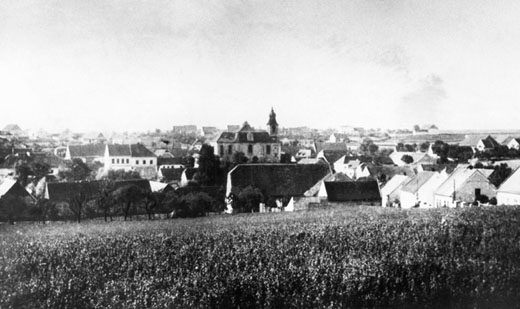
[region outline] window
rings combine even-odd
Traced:
[[[150,160],[150,165],[153,165],[153,160]]]
[[[253,152],[253,145],[248,145],[248,154],[252,154]]]
[[[220,145],[219,150],[220,155],[223,156],[224,154],[224,146],[222,145]]]
[[[481,194],[481,190],[480,188],[476,188],[475,191],[475,198],[478,199],[480,198]]]
[[[139,165],[139,160],[136,160],[136,165]]]
[[[233,149],[232,145],[228,145],[228,154],[232,154],[233,150]]]
[[[126,159],[126,163],[129,164],[129,159]]]
[[[146,165],[146,160],[143,160],[143,165]]]
[[[266,145],[266,154],[269,155],[271,154],[271,145]]]
[[[115,159],[113,157],[112,159],[112,164],[116,163],[115,162]]]
[[[119,164],[120,160],[119,162],[119,159],[116,159],[116,163]]]
[[[254,139],[253,134],[252,132],[248,132],[247,135],[247,141],[253,141]]]

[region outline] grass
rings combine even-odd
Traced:
[[[248,214],[190,219],[121,222],[92,221],[79,224],[59,223],[44,225],[28,224],[0,227],[0,307],[134,307],[381,307],[398,306],[421,307],[509,307],[520,303],[520,207],[506,207],[456,209],[406,210],[371,207],[336,207],[324,210],[292,213]]]

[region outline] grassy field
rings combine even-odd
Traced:
[[[197,219],[120,222],[87,222],[80,224],[58,223],[45,225],[29,224],[0,226],[0,307],[66,307],[70,308],[93,307],[137,308],[146,307],[401,307],[512,307],[520,304],[520,207],[475,208],[465,209],[406,210],[363,207],[338,208],[309,212],[216,216]]]

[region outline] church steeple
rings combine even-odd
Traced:
[[[268,131],[270,135],[275,136],[278,134],[278,124],[276,120],[276,112],[275,114],[273,107],[269,115],[269,120],[267,124],[268,128]]]

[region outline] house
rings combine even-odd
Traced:
[[[313,186],[330,172],[329,167],[324,164],[239,164],[229,172],[227,177],[226,196],[232,199],[234,196],[238,195],[241,190],[249,186],[259,188],[263,193],[265,198],[274,199],[279,202],[290,200],[289,203],[283,205],[287,211],[306,208],[293,199],[296,197],[304,197],[304,193]],[[228,200],[228,213],[233,212],[231,200]]]
[[[436,125],[432,124],[426,124],[424,125],[418,126],[414,126],[413,131],[413,135],[428,134],[437,134],[439,133],[439,129]]]
[[[357,206],[358,205],[381,205],[381,195],[379,186],[376,180],[368,180],[366,181],[354,181],[332,182],[324,182],[327,194],[327,200],[330,202],[339,202],[339,203]]]
[[[399,191],[402,186],[412,178],[404,175],[395,175],[381,188],[382,206],[385,207],[389,205],[395,201],[400,199],[400,193]]]
[[[176,135],[196,135],[198,134],[198,130],[196,125],[180,125],[176,126],[173,126],[172,133]]]
[[[310,149],[299,149],[297,153],[295,154],[295,158],[296,160],[300,160],[306,158],[311,158],[312,154],[312,150]]]
[[[107,140],[103,134],[104,133],[98,132],[90,132],[85,134],[84,134],[81,139],[84,145],[85,144],[101,144],[106,143]]]
[[[66,149],[65,156],[64,158],[67,160],[81,159],[82,161],[86,163],[99,162],[103,163],[104,161],[105,151],[106,145],[101,143],[96,144],[76,145],[68,145]]]
[[[428,193],[423,191],[429,191],[432,197],[430,201],[433,199],[433,192],[427,190],[423,190],[424,185],[430,181],[437,173],[433,172],[426,171],[424,172],[420,172],[409,180],[406,184],[404,184],[400,190],[400,202],[401,208],[406,208],[419,207],[424,201],[421,199],[427,198]]]
[[[480,139],[477,143],[476,149],[479,151],[488,151],[493,150],[499,147],[500,145],[494,138],[489,135],[486,138],[482,139]]]
[[[189,182],[195,180],[193,179],[198,169],[193,167],[189,167],[187,168],[186,168],[182,171],[180,183],[180,187],[183,187],[188,186]]]
[[[325,186],[325,182],[336,182],[355,181],[343,173],[339,172],[337,173],[330,173],[320,180],[308,190],[304,192],[304,196],[311,197],[317,197],[319,198],[318,202],[323,199],[327,199],[327,192]]]
[[[170,184],[161,182],[153,181],[149,181],[151,192],[155,192],[166,193],[172,191],[174,191],[174,189]]]
[[[180,168],[167,168],[161,167],[158,169],[158,173],[157,178],[162,182],[180,185],[182,181],[182,176],[185,169],[184,167]],[[187,185],[187,180],[186,183]]]
[[[113,144],[107,144],[104,153],[104,171],[106,174],[110,170],[138,171],[142,178],[149,179],[157,177],[157,159],[154,153],[149,150],[142,144],[129,144],[125,145]]]
[[[520,138],[511,138],[509,142],[507,143],[507,147],[510,149],[514,149],[519,150],[520,148]]]
[[[35,202],[35,198],[15,179],[5,178],[7,179],[0,180],[0,199],[5,198],[3,197],[9,196],[18,197],[23,199],[29,203]]]
[[[270,118],[271,127],[269,132],[261,130],[255,130],[246,121],[238,131],[234,132],[226,131],[221,134],[217,141],[218,149],[218,154],[224,161],[232,161],[233,154],[237,152],[242,152],[250,161],[255,157],[261,162],[279,162],[281,158],[281,144],[278,140],[277,135],[277,124],[275,119]],[[272,117],[273,110],[270,117]]]
[[[349,150],[346,144],[347,143],[331,143],[328,142],[320,144],[320,149],[318,152],[317,157],[320,158],[324,158],[328,163],[332,164],[338,160],[345,155],[346,155]]]
[[[7,132],[12,135],[17,136],[19,136],[24,135],[24,131],[16,124],[7,124],[2,131]]]
[[[434,207],[454,207],[473,204],[475,201],[484,199],[484,197],[491,198],[496,196],[496,188],[488,179],[494,170],[490,169],[481,169],[469,168],[465,165],[461,165],[452,172],[449,176],[434,192]]]
[[[395,151],[390,154],[391,161],[392,160],[396,166],[404,166],[408,164],[402,160],[403,156],[407,156],[411,157],[413,161],[409,164],[428,163],[432,164],[437,162],[437,159],[429,156],[427,153],[419,152],[409,152]]]
[[[520,168],[518,168],[505,180],[497,191],[497,205],[520,205]]]

